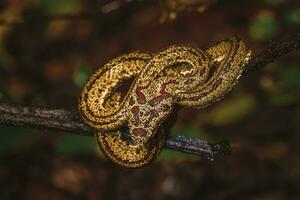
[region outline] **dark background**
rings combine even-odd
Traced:
[[[223,100],[208,108],[201,110],[186,108],[181,111],[176,124],[173,130],[174,134],[186,135],[216,142],[225,139],[230,140],[233,146],[232,154],[213,161],[165,149],[156,162],[142,169],[126,170],[116,166],[102,156],[93,138],[66,133],[12,127],[0,126],[0,199],[169,199],[251,199],[256,200],[299,199],[300,193],[300,56],[299,51],[285,56],[273,63],[242,78],[237,87]],[[117,9],[110,11],[105,6],[110,1],[90,0],[1,0],[0,5],[0,102],[4,102],[73,110],[77,108],[77,102],[81,87],[92,72],[109,60],[121,54],[138,50],[155,52],[172,44],[185,43],[204,48],[217,41],[235,35],[241,36],[255,53],[265,48],[270,40],[283,39],[300,29],[300,2],[296,0],[254,0],[248,1],[234,0],[218,1],[201,13],[185,10],[178,12],[175,20],[166,20],[162,23],[162,15],[166,12],[157,1],[135,1],[124,3]]]

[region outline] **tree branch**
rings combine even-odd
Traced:
[[[45,130],[52,130],[69,132],[89,136],[93,136],[93,130],[89,126],[84,123],[80,116],[78,112],[74,111],[68,111],[60,109],[51,109],[34,107],[30,107],[18,105],[11,105],[3,103],[0,103],[0,124],[11,126],[16,126],[33,128],[37,128]],[[181,136],[171,137],[167,139],[165,148],[171,149],[184,152],[203,156],[212,159],[216,156],[222,154],[222,155],[229,154],[230,150],[230,146],[228,142],[223,142],[215,144],[210,144],[204,141],[197,139],[192,139],[187,137]]]
[[[17,126],[34,128],[38,128],[46,130],[54,130],[74,133],[91,136],[93,135],[93,130],[84,123],[77,111],[71,111],[52,109],[14,105],[0,103],[0,124],[4,124],[10,126]],[[198,139],[194,139],[182,136],[178,136],[176,137],[170,137],[167,139],[165,148],[204,156],[212,159],[217,155],[230,153],[231,148],[228,142],[224,142],[215,144],[210,144],[204,141]],[[248,69],[244,74],[263,67],[281,56],[300,48],[300,31],[299,33],[282,42],[277,43],[273,42],[265,49],[251,59],[248,65]]]
[[[248,73],[263,67],[270,63],[271,63],[276,59],[282,56],[291,52],[299,49],[300,47],[300,30],[299,32],[285,40],[281,42],[277,42],[271,41],[267,47],[267,48],[262,51],[256,55],[250,60],[246,70],[244,71],[244,75]]]

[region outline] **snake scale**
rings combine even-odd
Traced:
[[[97,142],[106,156],[114,162],[124,167],[131,168],[141,167],[156,159],[164,145],[167,132],[164,124],[173,111],[175,105],[203,108],[222,98],[226,93],[232,89],[237,82],[251,56],[251,52],[240,38],[234,37],[217,43],[205,50],[185,45],[173,45],[155,54],[140,52],[131,53],[119,56],[98,69],[89,79],[82,90],[79,101],[79,109],[84,121],[94,129]],[[120,89],[128,80],[132,80],[127,91],[123,95]],[[125,136],[122,132],[128,132]]]

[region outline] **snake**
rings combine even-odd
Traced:
[[[232,37],[216,43],[208,48],[203,50],[199,48],[187,45],[172,45],[154,54],[139,51],[122,55],[111,60],[96,70],[89,78],[82,89],[79,99],[79,110],[84,121],[95,130],[95,137],[98,144],[106,156],[115,163],[126,168],[137,168],[145,166],[157,158],[165,144],[168,131],[165,124],[172,115],[175,106],[186,107],[204,108],[219,100],[233,88],[242,74],[251,56],[251,51],[246,46],[243,40],[238,37]]]

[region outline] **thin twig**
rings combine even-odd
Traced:
[[[56,110],[44,108],[30,107],[18,105],[11,105],[0,103],[0,124],[3,124],[11,126],[17,126],[34,128],[38,128],[46,130],[53,130],[62,131],[92,136],[94,131],[84,123],[77,111]],[[165,147],[170,149],[204,156],[209,158],[213,158],[217,155],[224,154],[228,154],[230,151],[230,146],[228,142],[214,144],[210,144],[204,141],[198,139],[194,139],[182,136],[175,137],[171,137],[167,139]],[[265,49],[251,59],[249,63],[248,68],[244,75],[249,72],[263,67],[281,56],[300,48],[300,33],[297,34],[282,42],[276,43],[274,42]]]

